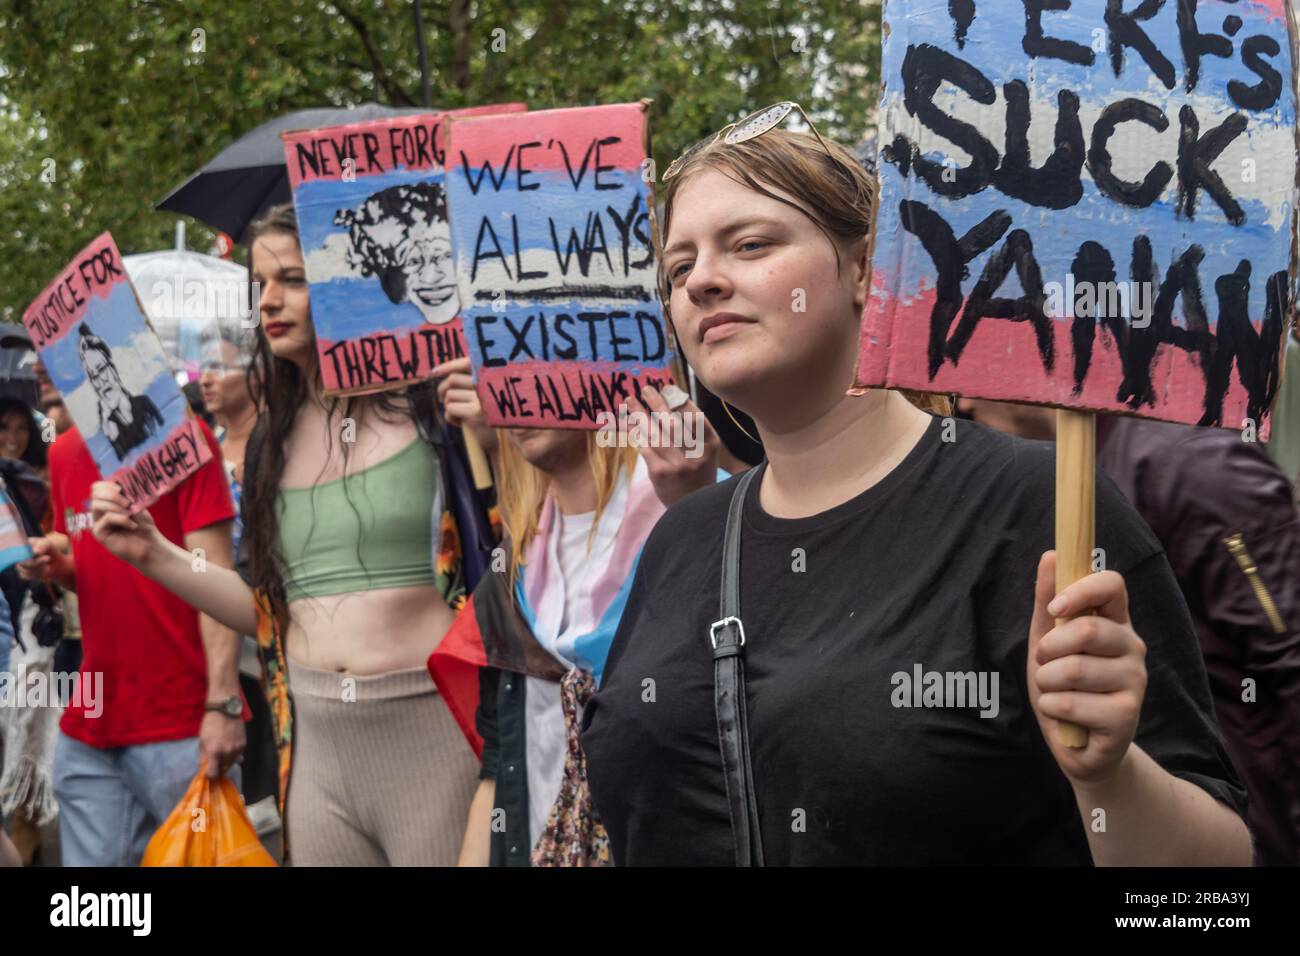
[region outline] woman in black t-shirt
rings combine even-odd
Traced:
[[[930,414],[896,391],[845,394],[854,377],[860,313],[869,290],[874,185],[847,150],[816,137],[740,124],[743,134],[702,144],[666,171],[661,292],[685,355],[709,390],[753,416],[768,456],[744,503],[740,564],[748,724],[758,822],[767,863],[947,863],[1250,864],[1244,793],[1223,749],[1186,607],[1158,543],[1109,482],[1097,483],[1097,538],[1108,566],[1055,595],[1052,542],[1053,464],[1051,448]],[[616,863],[731,863],[737,859],[717,732],[709,625],[718,618],[722,531],[735,480],[690,495],[668,511],[646,544],[599,691],[587,707],[583,737],[593,798],[608,830]],[[1057,720],[1079,723],[1090,732],[1086,747],[1068,750],[1057,741]]]

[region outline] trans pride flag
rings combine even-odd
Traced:
[[[476,754],[482,756],[483,742],[474,723],[479,700],[478,668],[486,666],[558,682],[567,669],[565,661],[601,679],[606,659],[629,595],[634,574],[646,538],[665,509],[653,489],[644,460],[639,457],[629,480],[625,471],[601,516],[592,541],[592,566],[601,570],[581,583],[563,628],[560,623],[565,614],[565,584],[559,565],[555,502],[549,496],[543,507],[538,528],[511,594],[505,571],[488,572],[427,663],[430,674]]]
[[[16,563],[30,559],[33,555],[25,530],[8,495],[7,489],[0,487],[0,570],[6,569]]]

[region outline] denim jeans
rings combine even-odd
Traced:
[[[199,768],[198,738],[105,749],[94,748],[60,733],[54,759],[54,788],[58,806],[63,866],[137,866],[152,835],[179,803]],[[238,788],[240,782],[238,765],[227,773]]]

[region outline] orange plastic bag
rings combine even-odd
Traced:
[[[181,801],[152,837],[145,851],[141,867],[272,867],[277,865],[274,859],[262,846],[244,808],[243,802],[232,781],[224,775],[214,783],[206,776],[206,767],[202,765]]]

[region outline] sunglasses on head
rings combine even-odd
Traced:
[[[725,126],[711,137],[705,137],[672,162],[661,177],[665,183],[680,173],[691,157],[721,139],[728,145],[734,145],[751,140],[777,127],[796,109],[833,161],[835,156],[801,106],[793,101],[783,101],[753,113],[737,122]]]

